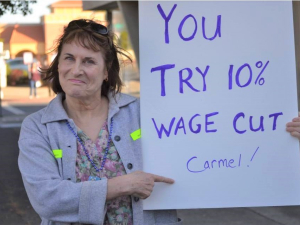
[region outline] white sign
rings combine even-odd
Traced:
[[[172,178],[176,181],[173,185],[157,183],[151,196],[144,201],[144,209],[170,209],[294,205],[300,204],[300,170],[299,141],[284,130],[286,123],[298,115],[297,104],[294,40],[292,2],[149,2],[141,1],[139,5],[141,82],[141,121],[144,171]]]
[[[30,52],[24,52],[23,55],[23,60],[24,64],[31,64],[33,61],[33,54]]]

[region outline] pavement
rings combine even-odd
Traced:
[[[40,223],[40,219],[31,206],[25,191],[17,164],[18,148],[17,143],[19,135],[21,123],[26,116],[46,106],[55,96],[49,96],[48,87],[40,87],[37,91],[39,98],[29,99],[29,87],[6,87],[1,89],[3,90],[3,95],[0,122],[0,163],[1,167],[0,172],[0,225],[34,225]],[[192,209],[178,210],[179,217],[183,219],[185,225],[296,225],[300,224],[300,206],[286,206],[282,207],[255,207],[233,208],[207,209]],[[123,92],[139,97],[139,80],[132,77],[129,82],[125,82],[126,86],[123,88]],[[129,75],[123,74],[125,78]]]
[[[31,113],[35,112],[35,111],[44,107],[53,99],[54,95],[49,97],[48,91],[48,87],[41,87],[37,89],[38,98],[29,99],[29,87],[6,87],[2,89],[3,97],[1,100],[1,106],[0,115],[1,113],[0,122],[0,128],[9,127],[19,127],[25,117]]]

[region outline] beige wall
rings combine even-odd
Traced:
[[[39,56],[38,58],[42,55],[44,55],[44,50],[45,46],[44,43],[20,43],[16,44],[11,44],[10,47],[10,52],[11,58],[15,58],[18,53],[25,51],[29,51],[33,53],[34,55]]]
[[[48,65],[51,63],[52,55],[55,53],[50,53],[50,52],[55,46],[56,41],[63,31],[64,24],[46,24],[44,25],[45,43],[45,54],[47,54],[47,63]]]
[[[77,13],[75,14],[80,13],[82,12],[82,9],[80,8],[55,8],[53,11],[54,14],[72,14]]]
[[[92,19],[94,18],[101,21],[105,21],[106,15],[106,14],[103,10],[102,12],[86,11],[87,12],[73,13],[69,13],[53,14],[45,15],[43,18],[43,22],[44,24],[49,23],[56,24],[67,23],[72,20],[81,18],[88,19]]]

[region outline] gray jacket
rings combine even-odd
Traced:
[[[89,181],[76,183],[75,166],[77,147],[76,139],[65,124],[67,120],[75,131],[76,130],[74,121],[68,117],[62,105],[62,94],[59,94],[55,99],[51,101],[47,107],[29,116],[23,121],[19,141],[20,152],[18,161],[25,188],[32,206],[42,219],[42,224],[68,225],[77,223],[90,224],[103,224],[106,211],[106,206],[107,180],[103,179],[100,181]],[[140,139],[135,141],[131,139],[130,134],[140,128],[139,105],[139,101],[135,98],[131,96],[122,94],[117,94],[115,99],[109,94],[109,111],[108,120],[110,123],[112,116],[114,119],[114,126],[112,135],[112,139],[124,164],[127,173],[142,169],[142,160],[141,143]],[[170,225],[181,224],[177,218],[177,214],[175,210],[143,211],[142,200],[132,197],[133,217],[135,225],[169,224]],[[62,158],[55,158],[52,151],[56,149],[61,149],[63,153]],[[127,166],[130,162],[133,166]]]

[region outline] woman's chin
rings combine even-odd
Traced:
[[[82,98],[87,97],[83,91],[79,90],[73,90],[65,92],[67,96],[74,98]]]

